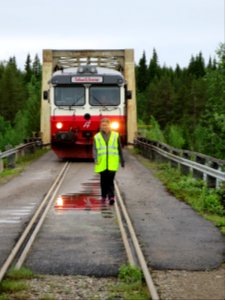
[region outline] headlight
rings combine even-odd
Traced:
[[[119,127],[119,122],[115,122],[117,121],[111,123],[111,129],[117,130]]]
[[[56,205],[59,207],[62,207],[64,203],[63,204],[63,200],[62,197],[58,197],[56,201]]]
[[[57,122],[59,123],[56,123],[56,128],[58,129],[62,129],[63,125],[61,122]]]

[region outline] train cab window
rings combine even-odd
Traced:
[[[117,86],[91,86],[90,89],[90,105],[95,106],[116,106],[120,104],[120,88]]]
[[[83,87],[73,86],[75,87],[61,86],[56,86],[54,92],[54,101],[56,106],[83,106],[85,103],[85,88]]]

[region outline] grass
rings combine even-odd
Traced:
[[[11,293],[21,291],[27,289],[27,285],[22,281],[14,280],[7,280],[7,279],[5,280],[1,283],[0,288],[1,292],[7,293]]]
[[[117,285],[113,286],[110,288],[111,292],[111,294],[108,299],[112,299],[111,300],[115,299],[134,300],[145,300],[149,299],[149,294],[147,288],[144,283],[143,280],[143,275],[140,269],[136,267],[128,265],[122,265],[119,270],[118,280],[119,278],[119,280]]]
[[[12,269],[8,272],[5,278],[0,284],[0,300],[15,299],[25,299],[29,299],[27,295],[26,291],[29,290],[29,285],[24,281],[34,278],[34,274],[29,269],[25,268],[22,268],[18,270]]]
[[[6,183],[8,181],[14,177],[18,175],[32,162],[40,157],[48,151],[48,149],[44,148],[46,149],[39,149],[34,152],[36,153],[27,154],[17,160],[15,168],[11,169],[7,169],[7,160],[4,160],[4,165],[5,167],[3,171],[1,172],[0,173],[0,184]]]
[[[204,214],[204,217],[208,220],[214,223],[221,231],[225,236],[225,217],[211,214]]]
[[[22,267],[23,268],[17,269],[10,269],[7,274],[7,278],[13,280],[27,279],[31,279],[34,278],[34,274],[33,273],[30,269]]]
[[[154,175],[160,179],[167,188],[169,192],[173,194],[176,198],[187,203],[195,210],[205,218],[210,221],[214,223],[220,230],[224,235],[225,233],[225,188],[217,189],[207,188],[206,184],[202,180],[198,180],[189,175],[190,176],[185,176],[181,174],[179,170],[171,167],[167,164],[153,162],[145,158],[140,155],[137,149],[132,150],[132,152],[142,164],[153,171]]]
[[[44,289],[37,293],[33,293],[32,288],[32,284],[29,283],[29,279],[30,280],[38,278],[40,280],[45,281],[45,276],[41,275],[34,275],[29,269],[25,268],[21,268],[20,270],[13,269],[8,272],[5,278],[0,285],[0,300],[28,300],[31,296],[39,299],[46,300],[50,300],[57,299],[53,291],[57,290],[58,294],[60,289],[53,282],[51,287],[49,280],[47,282],[47,286],[50,287],[50,292]],[[118,280],[116,284],[111,284],[107,285],[108,294],[107,299],[110,300],[120,299],[129,300],[145,300],[149,299],[149,295],[147,289],[143,280],[143,275],[140,269],[136,267],[128,265],[122,265],[119,270]],[[99,292],[94,292],[93,296],[88,297],[91,300],[98,300],[102,299],[98,293]],[[66,295],[65,290],[62,290],[63,299],[66,299]],[[68,294],[73,295],[68,292]],[[38,284],[38,281],[35,283]]]

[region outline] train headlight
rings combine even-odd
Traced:
[[[56,123],[56,128],[58,129],[62,129],[63,125],[63,123],[59,122]]]
[[[117,121],[111,123],[111,129],[117,130],[118,128],[119,130],[119,122],[115,122]]]
[[[62,207],[64,203],[62,197],[58,197],[56,201],[56,205],[59,207]]]

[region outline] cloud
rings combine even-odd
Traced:
[[[156,0],[141,0],[133,2],[126,0],[115,0],[106,2],[102,0],[89,0],[83,1],[65,0],[62,5],[62,0],[23,0],[17,1],[9,0],[1,3],[0,34],[0,60],[7,59],[14,54],[20,66],[23,66],[27,52],[33,55],[37,52],[41,58],[42,49],[104,49],[135,48],[137,62],[145,49],[148,58],[150,58],[153,48],[157,50],[161,62],[174,66],[178,63],[182,66],[188,63],[191,54],[197,54],[200,50],[207,56],[212,55],[220,42],[224,41],[224,5],[222,1],[202,0]]]

